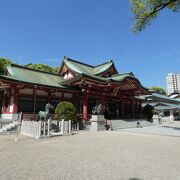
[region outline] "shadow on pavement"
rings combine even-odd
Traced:
[[[180,130],[180,128],[178,127],[167,126],[163,126],[161,127],[172,129],[176,130]]]

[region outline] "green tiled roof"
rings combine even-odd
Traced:
[[[153,106],[153,107],[159,104],[159,102],[143,102],[142,105],[142,107],[145,107],[147,105]]]
[[[28,84],[47,86],[58,88],[64,88],[78,90],[73,87],[71,88],[68,87],[69,83],[79,81],[83,77],[98,81],[99,82],[106,83],[106,84],[110,82],[116,83],[120,83],[122,81],[127,78],[135,80],[143,89],[146,89],[141,84],[138,79],[134,76],[132,72],[128,73],[119,74],[115,74],[109,77],[103,77],[96,75],[97,72],[97,75],[100,71],[104,71],[109,68],[113,66],[114,66],[112,61],[96,66],[92,66],[74,61],[72,60],[70,64],[69,60],[65,60],[64,62],[68,64],[71,68],[77,69],[78,73],[80,74],[70,79],[65,79],[60,75],[55,74],[28,68],[22,66],[11,64],[11,65],[7,67],[8,72],[8,76],[0,76],[0,79],[2,79],[19,82],[22,83],[30,83]]]
[[[137,97],[137,98],[142,100],[143,101],[142,105],[143,107],[147,105],[148,104],[152,106],[157,110],[167,110],[176,109],[180,110],[180,102],[179,100],[170,98],[167,96],[156,93],[152,93],[151,95],[146,95]]]
[[[110,77],[102,77],[88,74],[84,74],[82,73],[75,77],[70,79],[65,80],[60,84],[64,85],[78,81],[82,78],[87,78],[99,81],[105,83],[113,82],[115,83],[119,83],[125,79],[128,78],[135,80],[143,89],[148,90],[142,86],[138,79],[134,77],[134,76],[131,72],[129,73],[117,74]]]
[[[9,80],[7,79],[14,81],[23,82],[33,84],[49,86],[54,87],[63,88],[67,88],[59,84],[63,81],[63,80],[61,76],[51,73],[49,73],[24,67],[16,65],[9,65],[11,66],[7,66],[8,74],[8,76],[0,76],[0,77]]]
[[[180,110],[180,104],[165,103],[163,102],[143,102],[142,105],[142,107],[145,107],[147,105],[153,106],[156,110],[168,110],[175,109]]]
[[[174,109],[179,110],[180,110],[180,105],[177,105],[171,104],[167,106],[155,106],[154,108],[157,110],[174,110],[172,109],[176,110]]]
[[[63,61],[71,70],[80,74],[82,73],[87,74],[97,75],[104,72],[110,68],[114,66],[114,64],[112,60],[109,61],[102,64],[96,66],[92,66],[84,63],[79,62],[75,60],[73,60],[69,58],[65,57]],[[115,68],[116,72],[117,74],[117,71]]]
[[[153,93],[150,95],[143,95],[135,98],[137,98],[145,101],[148,100],[156,101],[165,102],[169,102],[177,104],[180,104],[180,100],[176,99],[173,99],[165,95],[162,95],[157,93]]]
[[[109,78],[110,79],[113,81],[119,82],[120,81],[121,81],[126,78],[129,77],[136,79],[132,73],[131,71],[130,73],[116,74],[110,77]],[[108,79],[108,78],[107,78],[107,79]]]

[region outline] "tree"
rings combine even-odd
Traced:
[[[51,67],[45,64],[34,64],[30,63],[23,66],[33,69],[35,69],[47,72],[58,74],[59,70],[59,67]],[[14,63],[12,64],[17,64],[8,59],[4,58],[0,58],[0,75],[4,75],[6,73],[7,67],[6,69],[7,65]]]
[[[60,102],[57,106],[55,110],[55,119],[60,120],[64,119],[66,121],[70,120],[73,121],[75,120],[76,114],[76,110],[74,105],[70,102],[64,101],[65,102]]]
[[[177,12],[180,8],[180,0],[130,0],[131,2],[131,10],[134,14],[134,18],[135,22],[132,27],[133,32],[138,33],[142,31],[146,26],[151,24],[151,23],[158,15],[163,9],[167,8],[175,12]]]
[[[6,73],[6,69],[7,65],[11,64],[13,62],[11,60],[3,58],[0,58],[0,75],[4,75]]]
[[[154,113],[154,108],[148,104],[144,107],[143,112],[143,113],[148,120],[149,121],[151,121]]]
[[[53,67],[53,72],[57,74],[59,73],[59,67]]]
[[[40,70],[46,72],[52,72],[50,73],[55,72],[52,70],[54,69],[49,66],[44,64],[33,64],[31,63],[24,66],[32,69]]]
[[[157,86],[154,86],[150,88],[153,92],[164,95],[166,95],[166,91],[162,88]]]

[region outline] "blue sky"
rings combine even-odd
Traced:
[[[180,72],[180,13],[174,13],[168,10],[163,11],[153,24],[138,35],[133,34],[130,29],[133,16],[130,10],[130,4],[128,0],[50,0],[32,0],[28,1],[20,0],[0,0],[1,13],[0,16],[0,57],[8,58],[20,64],[35,63],[44,63],[53,66],[59,66],[63,57],[66,56],[94,65],[102,63],[107,60],[113,59],[119,72],[127,72],[131,71],[139,78],[143,85],[147,87],[156,86],[166,87],[165,76],[170,72]]]

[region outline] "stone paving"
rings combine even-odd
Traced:
[[[132,128],[120,130],[123,131],[133,132],[140,133],[150,134],[159,135],[172,136],[176,136],[180,137],[180,121],[176,121],[173,123],[166,124],[155,126],[151,126],[139,128]]]
[[[83,131],[72,136],[65,136],[38,140],[20,135],[20,139],[15,142],[15,135],[4,135],[0,136],[0,179],[3,180],[79,180],[180,180],[180,137],[159,136],[132,132],[116,131],[107,131],[94,133]]]

